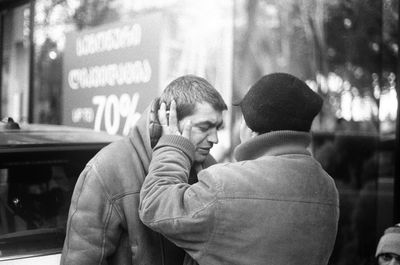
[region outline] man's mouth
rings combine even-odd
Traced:
[[[197,151],[200,153],[204,154],[208,154],[210,151],[211,147],[207,148],[199,148],[201,147],[197,148]]]

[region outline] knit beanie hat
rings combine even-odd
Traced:
[[[385,253],[391,253],[395,254],[400,255],[400,223],[392,227],[387,228],[384,232],[384,235],[381,237],[377,247],[375,258],[382,254]]]
[[[244,119],[248,127],[254,131],[261,134],[272,131],[282,130],[309,131],[314,117],[318,114],[321,109],[323,101],[319,95],[309,88],[307,84],[296,77],[285,73],[272,73],[274,74],[265,75],[252,86],[239,104],[241,108]]]

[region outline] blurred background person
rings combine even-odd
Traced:
[[[378,244],[376,252],[376,256],[378,261],[378,265],[400,265],[400,222],[394,226],[387,228],[381,238]]]

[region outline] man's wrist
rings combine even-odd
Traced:
[[[189,159],[191,163],[192,163],[194,159],[195,147],[188,139],[180,135],[163,135],[159,140],[157,144],[154,149],[154,151],[164,147],[173,147],[178,149],[182,151]]]

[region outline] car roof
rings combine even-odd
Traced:
[[[105,132],[100,132],[84,128],[71,127],[59,125],[27,124],[21,124],[19,129],[14,129],[0,128],[0,152],[7,150],[8,153],[13,150],[17,151],[21,149],[46,148],[47,150],[61,147],[66,148],[70,148],[72,147],[77,148],[82,147],[83,149],[90,145],[104,145],[122,138],[122,136],[115,135],[111,135]]]

